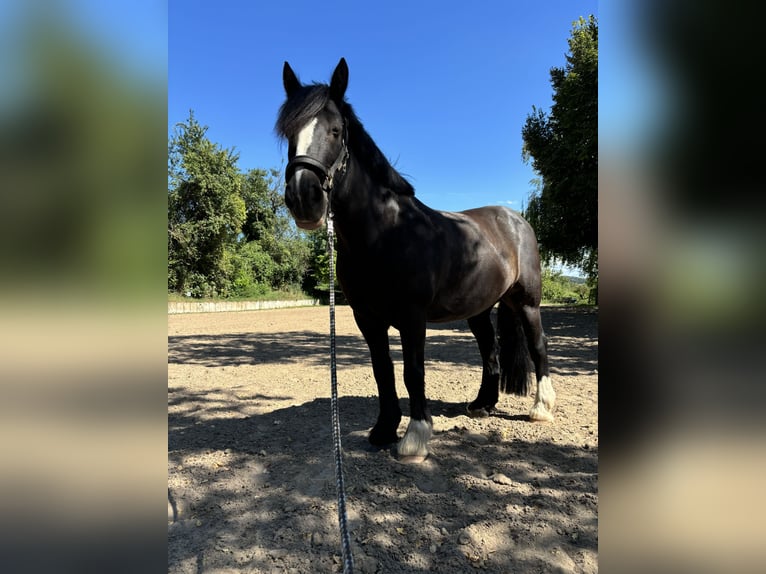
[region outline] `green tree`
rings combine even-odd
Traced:
[[[288,213],[280,192],[283,186],[281,172],[277,170],[252,169],[245,175],[243,193],[246,209],[246,215],[239,252],[246,259],[251,259],[254,276],[259,283],[265,282],[271,289],[279,289],[292,286],[299,286],[308,270],[309,260],[309,245],[306,236],[295,227]],[[250,244],[257,244],[257,249]]]
[[[271,291],[276,273],[276,265],[270,255],[264,251],[257,241],[239,243],[235,250],[226,253],[231,262],[232,290],[232,295],[245,298],[262,296]]]
[[[281,185],[281,175],[278,170],[252,169],[245,175],[243,190],[243,197],[246,209],[246,215],[242,230],[245,241],[266,241],[278,239],[273,235],[277,225],[277,219],[284,214],[284,204],[279,193]]]
[[[567,264],[582,268],[594,284],[598,273],[597,215],[598,153],[597,149],[598,107],[598,26],[596,18],[591,15],[587,19],[581,18],[573,24],[565,67],[551,69],[550,74],[553,91],[553,104],[549,114],[535,107],[522,128],[523,156],[540,176],[540,185],[530,193],[528,206],[524,214],[536,232],[544,259],[550,263],[555,257]]]
[[[315,294],[329,290],[330,276],[329,268],[328,237],[325,229],[320,229],[308,233],[309,251],[309,260],[307,273],[304,278],[303,285],[303,289],[308,293]],[[336,289],[338,288],[337,278],[334,278]]]
[[[579,285],[574,283],[568,278],[564,276],[562,270],[555,270],[549,267],[544,266],[541,273],[542,287],[542,297],[545,302],[552,303],[585,303],[588,299],[588,288],[583,284]]]
[[[168,288],[180,292],[190,291],[195,296],[227,295],[231,291],[233,270],[229,250],[235,245],[245,219],[245,202],[242,197],[243,178],[236,165],[239,156],[231,149],[223,149],[206,138],[207,126],[200,126],[191,111],[188,120],[176,126],[175,132],[169,143],[168,160]]]

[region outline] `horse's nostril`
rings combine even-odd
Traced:
[[[288,209],[292,210],[293,206],[292,193],[291,187],[288,185],[285,190],[284,198],[285,204]]]
[[[313,202],[318,203],[322,201],[322,197],[324,192],[318,181],[312,183],[310,190],[311,196]]]

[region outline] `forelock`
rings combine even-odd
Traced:
[[[296,136],[300,130],[326,106],[330,96],[329,87],[325,84],[313,84],[311,85],[303,86],[284,102],[280,108],[277,121],[275,126],[275,130],[279,136],[290,139]]]

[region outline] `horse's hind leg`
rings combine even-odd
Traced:
[[[537,386],[534,403],[529,414],[530,420],[537,421],[552,421],[554,417],[552,413],[555,403],[556,395],[551,382],[547,354],[547,346],[540,315],[540,309],[538,305],[522,305],[520,310],[522,322],[524,328],[531,357],[535,367]]]
[[[500,368],[498,358],[498,346],[494,327],[491,321],[492,306],[485,311],[468,319],[468,324],[477,341],[482,359],[483,368],[481,384],[477,398],[467,406],[468,415],[472,417],[487,417],[497,404],[499,396],[499,388]]]

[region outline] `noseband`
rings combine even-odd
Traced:
[[[334,179],[336,175],[343,175],[346,169],[349,156],[348,148],[346,143],[347,133],[346,122],[344,121],[343,127],[342,148],[332,166],[327,168],[325,164],[308,155],[298,155],[288,162],[285,172],[286,181],[290,181],[296,170],[300,168],[306,168],[312,170],[323,179],[322,188],[325,192],[330,192],[334,185]]]

